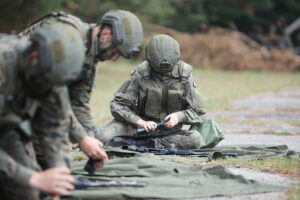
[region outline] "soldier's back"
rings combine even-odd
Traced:
[[[66,25],[72,26],[77,30],[78,30],[80,34],[83,41],[86,42],[87,40],[87,33],[91,25],[87,23],[82,22],[80,19],[72,15],[64,13],[65,12],[60,12],[56,13],[54,12],[46,15],[32,23],[22,32],[19,34],[24,35],[30,35],[39,28],[45,26],[57,23],[60,23]]]

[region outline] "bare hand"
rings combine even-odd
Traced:
[[[94,164],[94,168],[97,170],[101,169],[104,165],[108,159],[108,157],[106,153],[103,149],[103,145],[102,142],[97,139],[94,138],[89,136],[85,136],[82,140],[79,141],[79,146],[81,149],[87,156],[92,158],[93,159],[98,159],[99,161]]]
[[[145,128],[146,131],[149,132],[155,131],[157,127],[157,123],[153,121],[145,121],[141,119],[137,121],[137,124],[142,127]]]
[[[176,113],[171,113],[173,114],[170,114],[167,116],[165,118],[166,123],[165,124],[166,128],[171,128],[175,126],[179,123],[179,121],[178,117]]]
[[[73,176],[71,176],[71,172],[67,167],[63,166],[59,167],[51,168],[41,172],[36,172],[30,177],[29,184],[31,187],[46,193],[54,196],[55,199],[59,198],[59,196],[66,195],[68,195],[70,190],[74,190],[74,181],[75,181]]]
[[[60,196],[54,195],[56,196],[53,196],[52,195],[51,200],[60,200]]]

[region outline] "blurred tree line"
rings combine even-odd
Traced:
[[[121,9],[128,10],[137,14],[142,20],[142,21],[169,27],[179,31],[192,33],[204,30],[211,26],[219,26],[233,28],[248,33],[252,31],[268,31],[274,27],[283,27],[297,19],[300,15],[300,0],[210,0],[0,0],[0,11],[1,15],[0,22],[1,26],[0,31],[5,32],[13,30],[19,31],[26,27],[26,25],[36,20],[49,12],[62,10],[69,13],[79,16],[88,22],[97,22],[103,13],[111,9]]]

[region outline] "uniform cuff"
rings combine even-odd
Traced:
[[[130,122],[136,126],[138,126],[137,121],[142,119],[142,118],[138,116],[135,116],[131,118],[130,121]]]
[[[176,112],[176,113],[178,117],[179,123],[185,122],[186,120],[186,116],[184,111],[180,111]]]
[[[35,171],[26,167],[25,167],[21,165],[20,164],[17,170],[17,176],[15,178],[16,182],[22,185],[28,186],[29,185],[29,181],[31,177]]]
[[[71,129],[69,133],[70,139],[71,142],[73,143],[77,143],[81,140],[87,136],[88,136],[88,134],[82,126],[78,126],[80,127],[71,127]]]

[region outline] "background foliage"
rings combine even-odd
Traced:
[[[122,9],[131,11],[135,13],[145,22],[157,24],[169,27],[184,32],[196,32],[206,26],[219,26],[235,28],[244,32],[248,32],[258,27],[267,32],[271,27],[279,24],[288,24],[299,17],[300,9],[300,0],[249,0],[245,1],[237,0],[83,0],[4,0],[0,0],[0,11],[1,15],[0,22],[1,26],[0,31],[3,32],[14,30],[18,31],[23,29],[27,24],[50,12],[55,11],[63,10],[79,16],[89,22],[97,22],[103,13],[111,9]]]

